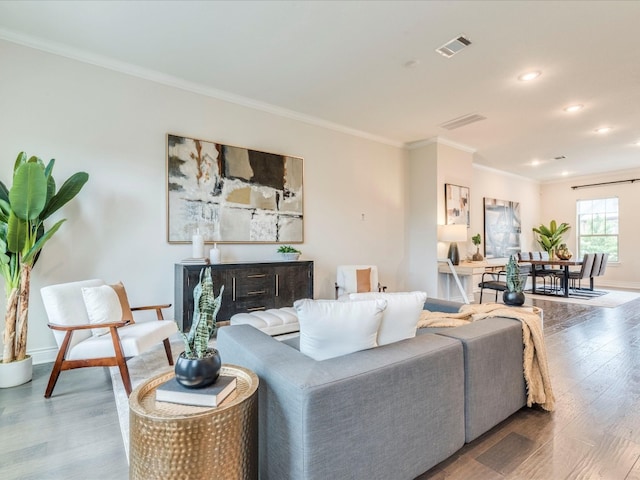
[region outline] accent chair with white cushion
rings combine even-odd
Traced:
[[[336,299],[348,294],[353,293],[379,292],[386,291],[386,286],[381,286],[379,282],[377,265],[339,265],[337,270],[335,286],[336,290]]]
[[[102,280],[94,279],[48,286],[41,289],[41,294],[49,321],[48,325],[52,330],[59,349],[45,393],[45,399],[50,397],[61,371],[90,366],[118,366],[120,371],[127,395],[131,394],[131,384],[126,359],[144,353],[159,342],[163,342],[169,365],[174,365],[168,337],[177,331],[176,323],[163,318],[162,309],[170,307],[170,304],[130,308],[122,284],[108,285]],[[134,322],[132,311],[139,310],[156,310],[157,321]]]

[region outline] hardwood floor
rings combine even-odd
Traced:
[[[545,335],[556,402],[556,412],[548,413],[540,409],[524,408],[473,442],[466,445],[453,456],[419,477],[420,480],[463,479],[485,480],[510,479],[522,480],[591,479],[624,480],[640,480],[640,298],[616,308],[592,307],[537,300],[531,302],[544,310]]]
[[[465,446],[453,456],[423,475],[419,479],[528,480],[585,479],[640,480],[640,299],[613,309],[535,300],[531,302],[544,309],[545,331],[552,379],[557,400],[557,410],[551,414],[538,409],[524,408],[475,441]],[[0,390],[0,478],[4,480],[81,479],[127,479],[128,471],[108,370],[96,368],[63,372],[51,399],[44,399],[43,395],[51,368],[49,364],[34,366],[34,381],[19,387]]]
[[[122,440],[108,368],[87,368],[62,372],[51,399],[44,399],[44,393],[52,364],[34,365],[33,380],[23,386],[0,390],[0,480],[39,480],[52,479],[79,480],[108,479],[119,480],[128,478],[128,466]]]

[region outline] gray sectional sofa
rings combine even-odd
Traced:
[[[503,318],[491,318],[460,327],[441,329],[419,329],[415,338],[318,362],[297,350],[297,338],[280,341],[248,325],[229,326],[219,329],[217,344],[223,362],[244,366],[254,371],[259,377],[259,467],[261,480],[352,479],[413,479],[447,458],[464,445],[481,435],[525,405],[526,395],[522,366],[522,331],[519,321]],[[426,303],[426,309],[457,310],[457,305]]]

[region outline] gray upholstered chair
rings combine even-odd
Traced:
[[[578,285],[577,289],[581,288],[581,280],[589,278],[593,278],[592,275],[592,271],[596,255],[597,254],[585,254],[583,257],[583,261],[581,267],[579,271],[569,271],[569,278],[571,282],[571,287],[576,290],[576,280]]]

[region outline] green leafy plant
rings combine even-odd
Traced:
[[[506,266],[506,284],[508,292],[522,292],[524,287],[523,276],[521,272],[518,264],[514,255],[511,255],[508,262]]]
[[[301,252],[293,247],[288,245],[283,245],[279,247],[277,251],[279,253],[296,253],[300,254]]]
[[[8,189],[4,183],[0,182],[0,272],[4,280],[7,299],[5,318],[4,346],[2,363],[23,360],[26,356],[27,327],[31,271],[47,241],[56,233],[66,219],[61,219],[47,230],[44,223],[47,218],[76,196],[90,177],[84,172],[74,173],[56,192],[56,183],[52,175],[55,160],[51,159],[47,165],[39,158],[34,156],[27,158],[26,152],[20,152],[14,164],[12,188]]]
[[[536,228],[533,228],[533,232],[537,234],[537,240],[542,249],[546,251],[551,255],[554,250],[561,244],[563,235],[571,228],[569,224],[563,222],[559,226],[555,220],[551,220],[549,227],[542,225]]]
[[[211,275],[211,266],[201,270],[200,275],[199,282],[194,289],[194,312],[192,324],[188,334],[181,332],[185,346],[185,350],[184,355],[189,359],[201,359],[206,356],[208,348],[208,342],[215,333],[217,329],[216,319],[221,303],[224,286],[221,286],[219,295],[215,298],[214,291],[214,287]]]
[[[481,236],[479,233],[471,237],[472,242],[475,246],[479,246],[481,243]]]

